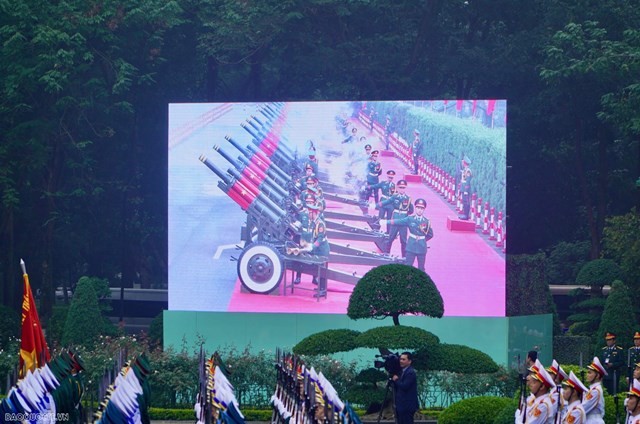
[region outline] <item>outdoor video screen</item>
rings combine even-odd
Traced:
[[[359,279],[375,266],[397,263],[408,264],[424,270],[436,284],[444,300],[445,316],[505,316],[506,178],[506,100],[427,100],[423,101],[225,103],[169,104],[168,175],[168,233],[169,309],[188,311],[301,313],[346,313],[349,297]]]

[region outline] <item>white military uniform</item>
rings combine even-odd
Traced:
[[[568,406],[562,418],[562,424],[586,424],[586,414],[584,409],[580,401],[576,400],[569,405]]]
[[[585,411],[587,420],[586,421],[587,424],[604,424],[604,397],[601,382],[597,382],[590,385],[587,393],[585,394],[582,405]]]

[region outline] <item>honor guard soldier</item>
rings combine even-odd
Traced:
[[[316,157],[316,153],[315,148],[308,150],[308,158],[306,162],[305,163],[305,170],[307,166],[311,166],[314,175],[318,175],[318,161]]]
[[[562,395],[564,401],[567,406],[566,411],[561,415],[561,424],[586,424],[586,414],[581,402],[582,396],[587,390],[586,386],[574,374],[572,370],[567,379],[563,382]]]
[[[374,128],[375,119],[376,113],[374,109],[372,108],[371,108],[369,116],[369,125],[370,133],[373,132]]]
[[[583,405],[587,418],[587,423],[592,424],[604,424],[604,395],[602,385],[602,378],[608,374],[598,357],[594,357],[592,362],[588,367],[587,376],[586,378],[589,385],[588,389],[583,399]]]
[[[396,186],[396,192],[388,199],[377,204],[379,208],[381,208],[392,204],[394,208],[392,216],[392,219],[399,219],[404,218],[413,213],[413,205],[411,201],[411,197],[406,194],[405,191],[407,184],[406,180],[399,180]],[[407,231],[407,227],[391,224],[389,227],[389,240],[386,253],[390,253],[391,247],[397,236],[400,238],[401,250],[402,257],[406,257]]]
[[[471,180],[472,174],[471,169],[467,168],[463,172],[463,176],[460,185],[460,193],[462,201],[462,213],[459,217],[459,219],[464,220],[469,220],[470,218],[471,188]]]
[[[369,157],[369,161],[367,164],[367,168],[366,181],[368,189],[367,188],[366,199],[368,201],[372,194],[377,204],[379,200],[378,193],[378,187],[374,188],[372,187],[379,183],[379,177],[382,173],[381,164],[377,161],[379,152],[378,150],[373,150]]]
[[[617,345],[616,344],[616,335],[608,331],[605,335],[606,346],[602,348],[600,359],[607,373],[603,379],[603,385],[609,394],[614,395],[614,385],[617,384],[617,379],[620,377],[625,358],[623,348]]]
[[[383,202],[387,200],[392,196],[395,191],[395,184],[393,181],[396,174],[395,170],[388,170],[386,174],[387,176],[387,180],[375,184],[370,187],[375,190],[380,189],[381,195],[380,202]],[[378,207],[379,211],[378,219],[388,219],[392,218],[393,208],[393,203],[384,207]]]
[[[384,128],[384,132],[385,150],[389,150],[390,137],[393,130],[392,127],[391,119],[390,115],[386,115],[386,120]]]
[[[420,137],[420,132],[418,129],[414,129],[414,139],[411,146],[411,150],[414,168],[414,174],[417,175],[418,173],[418,160],[420,156],[422,148],[422,143]]]
[[[628,369],[628,383],[632,386],[632,379],[638,377],[633,376],[634,372],[635,364],[640,363],[640,332],[636,331],[634,335],[633,340],[634,346],[628,349],[628,361],[627,365]]]
[[[429,220],[423,214],[426,207],[426,201],[423,199],[416,199],[414,206],[415,214],[404,217],[404,218],[385,220],[388,223],[395,226],[400,226],[408,228],[408,238],[406,248],[406,265],[412,266],[417,257],[418,264],[417,268],[425,272],[425,262],[427,250],[427,241],[433,238],[433,230]]]
[[[307,186],[306,184],[307,178],[316,176],[315,175],[313,170],[313,166],[311,164],[307,163],[305,166],[305,175],[301,176],[297,181],[295,184],[295,186],[301,193],[307,190]],[[300,196],[302,201],[304,196],[301,194]]]
[[[640,424],[640,381],[634,379],[632,386],[630,390],[627,394],[627,400],[626,404],[627,414],[628,418],[625,424]]]
[[[552,376],[546,370],[538,360],[535,365],[529,369],[530,373],[527,378],[527,384],[532,395],[528,399],[525,408],[516,410],[515,419],[515,423],[536,424],[545,424],[551,422],[551,404],[549,394],[549,390],[555,386]]]
[[[556,417],[556,416],[562,412],[564,403],[563,404],[561,393],[561,384],[568,376],[566,372],[562,368],[554,358],[551,365],[547,370],[552,376],[556,385],[556,387],[550,391],[550,396],[552,408],[552,416]]]

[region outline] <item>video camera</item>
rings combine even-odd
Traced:
[[[389,353],[383,353],[379,355],[376,355],[376,358],[381,358],[381,360],[374,360],[374,367],[379,368],[384,368],[389,375],[401,375],[402,371],[399,360],[401,356],[397,353],[387,352]]]

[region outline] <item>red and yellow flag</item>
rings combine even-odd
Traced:
[[[47,363],[50,359],[50,353],[43,333],[29,281],[27,273],[23,271],[24,292],[23,295],[21,323],[22,323],[20,352],[19,363],[19,374],[22,378],[29,370],[33,371]]]

